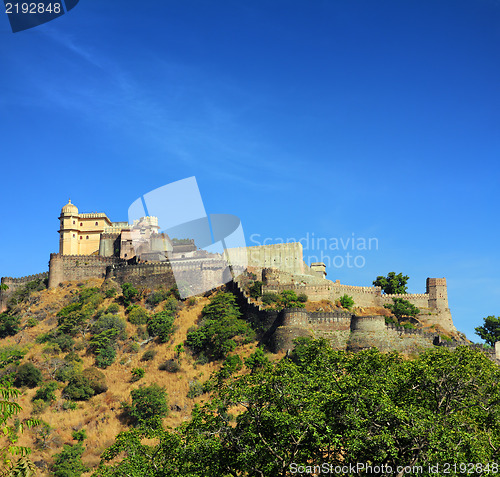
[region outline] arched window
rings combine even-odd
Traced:
[[[89,236],[87,234],[86,239],[89,239]]]
[[[95,226],[98,226],[98,222],[95,222]]]

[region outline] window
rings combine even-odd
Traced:
[[[83,223],[80,223],[80,226],[83,226]]]
[[[87,234],[86,239],[89,239],[89,236]]]
[[[98,226],[98,222],[95,222],[95,226]]]
[[[73,220],[73,225],[75,225],[76,221]]]
[[[73,234],[73,238],[77,237],[75,236],[77,235]]]
[[[80,236],[80,240],[82,240],[82,236]]]

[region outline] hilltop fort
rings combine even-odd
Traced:
[[[51,253],[48,272],[19,278],[3,277],[0,282],[8,287],[0,292],[0,311],[6,311],[11,294],[28,282],[39,279],[47,281],[48,288],[54,288],[65,282],[100,278],[120,284],[128,282],[138,287],[154,288],[172,286],[181,282],[190,289],[190,294],[227,284],[237,294],[249,313],[260,322],[263,336],[276,349],[288,349],[296,336],[324,336],[338,349],[359,349],[371,346],[402,351],[433,346],[439,339],[439,333],[425,333],[419,329],[406,329],[386,323],[383,315],[359,316],[343,310],[324,312],[308,312],[303,309],[290,309],[278,312],[264,308],[250,299],[246,288],[250,279],[262,281],[262,292],[279,293],[287,289],[306,295],[310,301],[326,300],[333,303],[346,293],[353,298],[356,306],[361,308],[382,307],[397,298],[403,298],[418,307],[421,313],[416,318],[452,335],[456,333],[448,303],[446,278],[427,278],[424,294],[386,295],[379,286],[364,287],[348,285],[326,279],[325,263],[313,263],[309,266],[304,262],[301,242],[228,249],[224,254],[209,253],[196,247],[194,240],[187,239],[177,240],[161,232],[157,217],[143,217],[131,224],[127,222],[112,222],[105,213],[80,213],[77,207],[69,201],[62,209],[59,218],[59,253]],[[236,264],[247,263],[244,268]]]

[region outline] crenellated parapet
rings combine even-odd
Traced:
[[[44,280],[48,279],[49,272],[40,273],[21,277],[12,278],[14,277],[1,277],[1,284],[9,287],[5,290],[0,290],[0,313],[5,312],[7,309],[8,302],[13,293],[17,290],[23,287],[28,283],[39,280],[43,281]]]

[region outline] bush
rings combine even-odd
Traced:
[[[17,370],[14,384],[19,387],[22,386],[26,386],[32,388],[38,386],[43,380],[42,372],[31,363],[26,363],[19,366]]]
[[[387,304],[383,307],[389,309],[398,320],[399,321],[403,316],[410,317],[414,317],[421,312],[420,310],[408,301],[400,298],[393,298],[393,304]]]
[[[162,418],[166,416],[168,412],[167,396],[165,390],[156,384],[152,384],[151,386],[139,388],[131,391],[132,403],[130,410],[130,416],[138,423],[144,422],[155,417]]]
[[[10,315],[3,313],[0,316],[0,338],[4,338],[8,336],[12,336],[16,334],[20,331],[20,318],[15,315]]]
[[[39,323],[39,321],[32,317],[30,318],[29,318],[26,324],[27,327],[31,328],[37,326]]]
[[[72,376],[67,386],[64,388],[63,393],[68,399],[78,401],[83,400],[87,400],[94,396],[95,392],[91,385],[90,381],[82,374],[77,373]]]
[[[100,317],[92,326],[91,330],[93,334],[97,335],[109,330],[116,330],[116,339],[126,339],[126,325],[125,321],[121,318],[115,315],[111,314],[105,314]]]
[[[133,368],[131,372],[132,374],[131,382],[135,382],[143,378],[145,374],[145,370],[142,368]]]
[[[262,300],[263,304],[270,305],[276,303],[278,300],[278,295],[274,293],[267,292],[262,295]]]
[[[201,395],[204,393],[204,386],[199,381],[195,379],[195,380],[189,382],[189,389],[187,395],[187,397],[192,399]]]
[[[78,370],[75,362],[66,362],[56,371],[55,375],[55,379],[60,382],[69,382],[73,376]]]
[[[63,403],[62,408],[64,410],[76,410],[78,407],[77,403],[74,402],[69,400],[65,400]]]
[[[196,303],[196,298],[192,297],[190,297],[189,299],[188,297],[187,303],[188,307],[191,307],[195,305]]]
[[[150,319],[148,323],[148,331],[151,336],[157,336],[160,342],[164,343],[168,341],[174,330],[174,323],[175,317],[171,312],[167,311],[163,311],[153,315]]]
[[[106,298],[111,298],[117,295],[117,290],[115,288],[111,288],[107,290],[106,289],[105,294],[104,292]]]
[[[175,295],[170,295],[167,299],[163,307],[164,311],[169,312],[172,314],[176,313],[178,309],[178,300]]]
[[[105,375],[95,367],[90,367],[83,370],[82,374],[88,381],[93,390],[96,395],[106,392],[108,388],[106,381]]]
[[[256,299],[262,296],[262,286],[264,284],[260,281],[255,281],[249,288],[249,293],[252,298]]]
[[[305,307],[304,303],[298,300],[296,293],[292,290],[284,290],[278,295],[277,300],[276,308],[280,309],[289,308],[303,308]]]
[[[350,310],[354,304],[354,299],[346,294],[345,294],[339,298],[339,302],[342,307],[347,309]]]
[[[47,408],[48,404],[47,402],[41,399],[37,399],[32,401],[32,414],[36,415],[41,413]]]
[[[166,291],[164,290],[156,290],[152,292],[151,292],[146,299],[146,303],[147,303],[152,306],[156,306],[157,305],[166,299],[168,295]]]
[[[55,401],[56,397],[54,391],[58,388],[58,384],[54,381],[50,381],[41,386],[36,392],[31,401],[40,400],[49,403]]]
[[[74,445],[65,444],[62,451],[54,456],[54,463],[52,467],[54,477],[79,477],[88,470],[80,458],[85,450],[81,442],[78,443]]]
[[[149,361],[153,360],[156,355],[156,351],[154,350],[146,350],[141,358],[141,361]]]
[[[385,316],[385,323],[388,324],[398,324],[398,320],[391,316]]]
[[[133,324],[139,325],[147,323],[149,317],[149,313],[142,307],[138,305],[133,305],[127,308],[128,316],[128,321]]]
[[[175,373],[179,371],[180,371],[181,367],[177,361],[173,359],[170,359],[159,365],[159,369],[162,370],[167,371],[171,373]]]
[[[76,353],[74,351],[70,351],[64,358],[64,362],[65,361],[69,363],[76,362],[81,362],[83,361],[81,357]]]
[[[116,352],[115,348],[111,345],[105,345],[105,346],[97,348],[95,351],[96,356],[95,361],[96,365],[100,368],[106,368],[112,364],[115,360],[116,356]]]
[[[131,302],[136,300],[139,294],[138,290],[130,283],[125,283],[120,287],[122,288],[122,292],[123,302],[125,306],[129,306]]]
[[[106,311],[106,313],[116,314],[119,312],[120,308],[118,304],[116,303],[111,303],[108,307]]]
[[[306,303],[308,300],[308,296],[304,293],[302,293],[298,295],[298,301],[302,303]]]
[[[73,431],[72,435],[73,439],[77,441],[78,442],[83,442],[86,438],[87,440],[87,434],[84,428],[80,430],[77,430]]]

